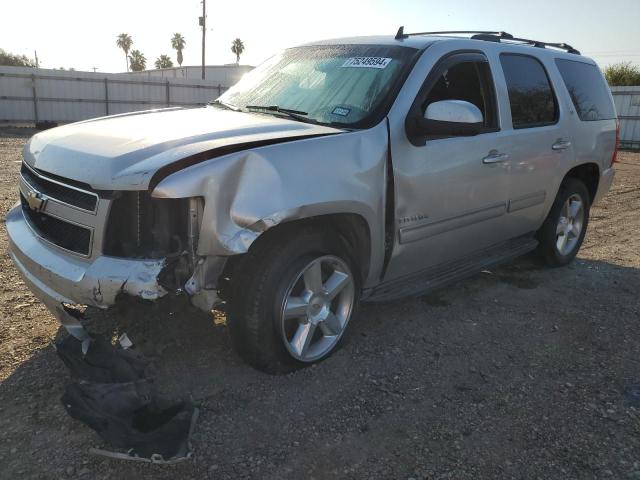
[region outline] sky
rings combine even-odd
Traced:
[[[290,0],[207,0],[207,64],[216,65],[236,62],[230,49],[233,39],[240,37],[246,46],[240,64],[256,65],[280,49],[315,40],[358,35],[394,34],[401,24],[407,31],[460,30],[504,30],[517,36],[551,42],[567,42],[603,66],[627,60],[640,66],[640,0],[538,0],[532,1],[504,0],[324,0],[317,1]],[[147,68],[153,68],[153,63],[160,54],[169,54],[175,62],[175,53],[170,46],[170,39],[175,32],[183,34],[187,41],[183,65],[199,65],[201,57],[201,30],[197,22],[202,10],[201,0],[4,0],[0,22],[0,49],[33,57],[36,49],[42,68],[72,68],[89,71],[120,72],[126,69],[124,53],[115,45],[117,34],[124,32],[130,34],[134,42],[133,48],[141,50],[147,58]]]

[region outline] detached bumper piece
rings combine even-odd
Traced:
[[[189,459],[192,455],[190,440],[199,411],[188,402],[170,402],[156,393],[150,380],[144,377],[146,362],[128,350],[118,349],[102,337],[93,337],[86,354],[82,354],[82,342],[71,336],[56,345],[58,354],[77,381],[67,386],[61,400],[68,414],[93,429],[113,450],[91,449],[92,453],[118,459],[160,463],[175,463]]]
[[[67,387],[62,401],[68,413],[74,418],[86,424],[98,433],[102,439],[112,446],[126,451],[121,453],[133,459],[144,458],[159,462],[190,458],[190,450],[188,441],[194,409],[184,403],[166,404],[152,394],[150,384],[145,380],[135,382],[108,384],[72,384]]]
[[[73,377],[86,382],[111,384],[123,382],[131,382],[144,379],[147,361],[126,350],[117,349],[103,337],[98,336],[90,338],[86,354],[82,350],[82,342],[72,336],[69,336],[56,345],[58,355],[69,369]]]

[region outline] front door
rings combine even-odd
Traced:
[[[480,135],[467,137],[427,138],[423,145],[414,145],[403,132],[392,132],[391,144],[394,171],[396,215],[396,239],[384,281],[396,279],[439,264],[444,264],[473,251],[482,249],[511,237],[506,218],[509,184],[509,142],[500,129],[493,77],[488,60],[483,53],[462,53],[447,56],[437,63],[428,76],[414,106],[421,108],[422,115],[430,103],[451,99],[467,101],[477,106],[483,114],[484,126]]]

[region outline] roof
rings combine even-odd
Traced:
[[[472,39],[467,36],[445,35],[412,35],[407,37],[401,38],[391,35],[381,35],[377,36],[371,36],[349,37],[310,42],[300,46],[340,45],[382,45],[411,47],[419,50],[423,50],[436,43],[443,42],[451,42],[460,43],[460,48],[473,48],[473,45],[480,42],[494,46],[500,50],[521,51],[525,53],[540,55],[552,55],[555,57],[562,57],[570,59],[586,61],[596,64],[593,60],[579,54],[571,53],[553,48],[541,48],[528,44],[505,42],[492,42],[480,39]]]
[[[377,45],[404,46],[422,50],[437,41],[442,39],[438,37],[428,37],[416,36],[398,40],[392,35],[380,35],[376,36],[371,36],[349,37],[316,41],[307,43],[302,45],[303,46],[336,45]]]

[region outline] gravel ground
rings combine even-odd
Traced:
[[[268,376],[243,365],[232,351],[225,328],[204,315],[157,310],[131,311],[119,325],[156,364],[159,386],[176,399],[188,392],[202,409],[194,440],[195,458],[187,463],[170,466],[134,464],[92,456],[86,450],[102,442],[90,429],[67,416],[58,400],[69,377],[50,343],[63,334],[51,314],[26,289],[6,254],[6,232],[0,228],[0,478],[84,478],[88,479],[203,478],[413,478],[640,479],[640,405],[625,397],[626,388],[640,383],[640,299],[640,154],[620,153],[614,190],[593,211],[587,239],[575,263],[563,269],[545,269],[528,257],[424,297],[362,307],[352,325],[344,348],[322,364],[285,376]],[[3,215],[16,201],[21,148],[31,131],[6,130],[0,134],[0,202]],[[91,324],[106,331],[114,328],[114,315],[92,314]]]

